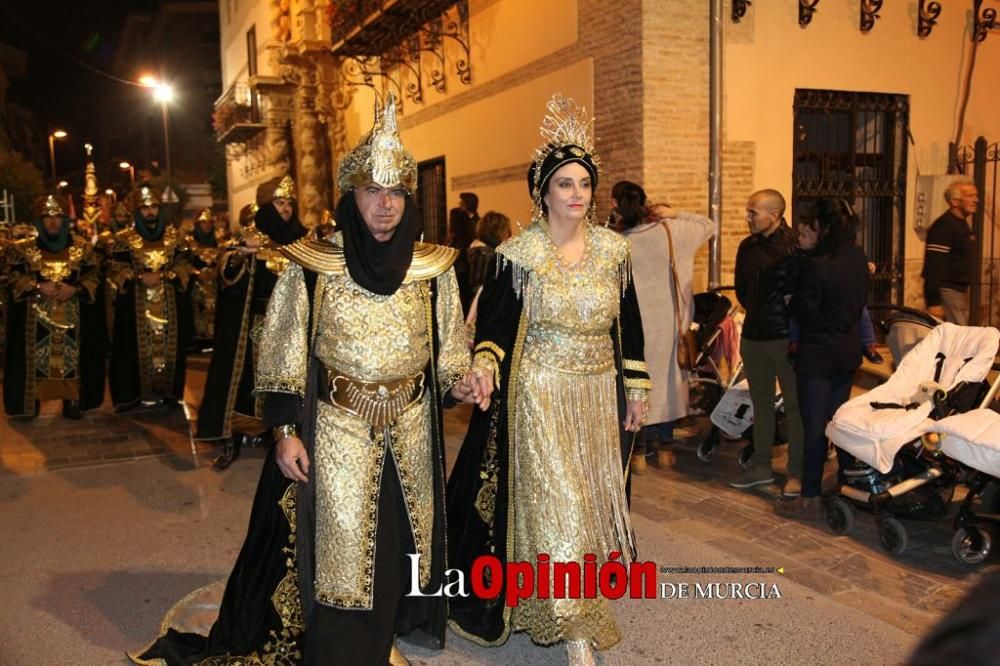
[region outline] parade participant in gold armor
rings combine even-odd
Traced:
[[[7,415],[31,418],[37,415],[40,401],[58,399],[63,400],[63,416],[75,419],[81,418],[81,410],[99,406],[103,397],[103,356],[98,316],[93,307],[99,284],[99,260],[88,239],[72,233],[65,200],[57,195],[46,195],[34,202],[37,237],[18,240],[9,246],[3,263],[7,266],[11,299],[8,322],[4,379],[4,404]]]
[[[190,316],[189,303],[185,301],[192,268],[180,231],[165,221],[159,193],[144,185],[130,196],[135,210],[133,227],[115,233],[108,276],[117,290],[109,380],[112,400],[120,412],[134,407],[140,402],[174,405],[183,398],[187,339],[190,323],[184,318]]]
[[[219,301],[220,325],[206,382],[205,396],[199,410],[196,439],[224,441],[223,453],[213,461],[213,468],[224,471],[238,457],[242,444],[255,445],[267,439],[262,419],[262,400],[253,394],[255,369],[259,352],[259,336],[270,297],[276,282],[289,263],[279,248],[305,236],[307,231],[298,218],[294,183],[288,175],[271,179],[257,188],[257,201],[241,211],[240,243],[225,252],[220,260],[222,289]]]
[[[528,184],[534,208],[532,225],[498,247],[479,298],[474,357],[485,391],[500,390],[490,412],[476,412],[448,483],[449,566],[462,570],[469,582],[476,557],[493,554],[503,562],[534,562],[543,553],[554,562],[574,562],[581,566],[588,554],[606,562],[612,552],[620,553],[625,563],[635,555],[626,496],[627,469],[634,435],[639,429],[650,383],[644,359],[641,319],[631,276],[629,242],[614,232],[592,223],[598,172],[591,122],[571,100],[556,96],[550,101],[541,132],[543,140],[528,171]],[[594,664],[591,648],[606,649],[622,638],[605,599],[558,599],[534,594],[512,606],[473,596],[450,599],[452,626],[460,635],[483,645],[502,645],[513,631],[524,631],[539,645],[566,642],[571,664]],[[500,598],[506,597],[507,577]]]
[[[95,249],[101,257],[102,269],[101,273],[103,290],[103,307],[105,315],[105,327],[108,344],[112,342],[115,302],[117,295],[117,289],[114,283],[107,277],[111,266],[111,255],[115,242],[115,234],[132,226],[132,213],[125,201],[118,201],[111,212],[111,218],[99,233]]]
[[[394,633],[427,646],[443,646],[446,603],[442,596],[404,596],[411,586],[436,591],[444,580],[444,475],[442,405],[447,399],[486,400],[468,389],[469,358],[451,249],[419,242],[420,223],[413,195],[417,176],[416,163],[399,142],[393,97],[389,98],[383,123],[341,162],[338,181],[343,194],[336,207],[337,231],[329,240],[304,239],[281,250],[293,263],[282,273],[272,295],[262,333],[256,389],[266,394],[265,421],[276,429],[277,445],[265,461],[244,546],[228,582],[219,616],[208,638],[172,631],[139,656],[139,663],[189,664],[220,654],[233,663],[282,663],[378,665],[407,662],[393,647]],[[407,553],[421,556],[412,581]]]
[[[203,349],[212,346],[215,335],[214,329],[216,312],[220,255],[222,251],[214,213],[209,209],[203,209],[195,220],[193,229],[186,241],[190,253],[196,279],[192,282],[191,295],[195,343]]]

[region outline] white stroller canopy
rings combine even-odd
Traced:
[[[934,406],[928,396],[920,391],[920,384],[933,381],[937,373],[937,383],[949,390],[960,382],[979,382],[985,379],[994,361],[1000,341],[1000,331],[991,327],[961,327],[947,322],[935,328],[905,356],[896,371],[885,384],[850,400],[839,409],[827,427],[826,434],[834,444],[883,473],[890,471],[896,454],[902,446],[929,431],[937,429],[937,424],[928,418]],[[873,403],[899,407],[874,408]]]

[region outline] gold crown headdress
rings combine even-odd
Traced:
[[[131,212],[128,206],[125,201],[118,201],[115,206],[112,212],[112,216],[116,217],[120,215],[127,216],[131,216]]]
[[[196,222],[208,221],[214,224],[215,220],[215,216],[211,209],[205,209],[200,212],[197,218]]]
[[[38,217],[64,217],[66,214],[66,208],[56,195],[50,194],[36,199],[36,212]]]
[[[296,199],[295,183],[289,175],[284,175],[272,193],[272,200],[280,198],[292,199]]]
[[[132,197],[136,207],[149,206],[157,206],[161,205],[162,199],[160,193],[150,186],[142,186],[140,189],[134,192]]]
[[[401,185],[412,193],[417,188],[417,166],[413,157],[404,149],[400,136],[397,122],[395,97],[389,93],[383,115],[380,117],[377,101],[373,128],[341,162],[338,174],[338,184],[342,193],[367,185],[370,181],[383,187]]]
[[[542,187],[553,172],[568,161],[582,162],[595,176],[600,166],[600,160],[595,151],[594,118],[587,115],[585,108],[580,106],[572,99],[555,93],[547,104],[547,112],[540,127],[542,143],[534,152],[531,173],[531,197],[536,208],[540,211],[542,196]]]

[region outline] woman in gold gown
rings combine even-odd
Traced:
[[[500,245],[480,297],[474,363],[480,373],[481,391],[496,391],[490,409],[475,414],[448,485],[449,563],[471,581],[473,562],[489,554],[503,562],[536,562],[539,554],[547,554],[552,562],[583,562],[586,554],[596,555],[598,565],[617,551],[625,563],[635,554],[626,498],[627,465],[634,436],[641,422],[650,385],[643,358],[642,327],[630,271],[628,242],[614,232],[591,224],[598,173],[590,122],[570,99],[554,97],[542,128],[543,141],[527,175],[535,209],[532,224],[515,238]],[[535,594],[513,606],[504,604],[505,591],[496,599],[460,597],[450,600],[451,627],[461,635],[483,645],[502,645],[513,631],[525,631],[539,645],[567,642],[571,663],[593,663],[590,648],[608,649],[621,638],[605,599],[547,599]]]

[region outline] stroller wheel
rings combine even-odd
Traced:
[[[854,511],[849,501],[839,496],[831,496],[825,504],[825,517],[832,532],[838,536],[850,533],[854,525]]]
[[[952,540],[952,552],[954,556],[960,563],[968,565],[977,565],[982,563],[988,556],[991,550],[991,539],[987,531],[974,527],[968,528],[958,528]]]
[[[742,447],[738,453],[738,462],[741,468],[745,470],[749,468],[754,451],[753,443],[752,443]]]
[[[878,519],[878,534],[880,544],[884,550],[894,555],[898,555],[902,553],[906,550],[908,543],[908,538],[905,528],[899,520],[892,516],[885,516]]]
[[[708,463],[713,460],[717,451],[719,444],[719,432],[713,428],[706,438],[699,444],[696,452],[699,459],[703,462]]]

